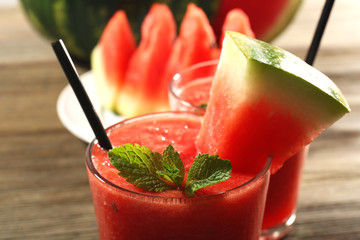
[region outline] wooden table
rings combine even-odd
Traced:
[[[43,38],[32,29],[18,6],[0,9],[0,239],[97,239],[97,228],[84,163],[84,153],[87,145],[73,136],[63,126],[57,117],[56,106],[57,98],[67,82],[48,41]],[[357,15],[360,10],[360,2],[356,0],[336,1],[317,59],[313,65],[332,78],[342,90],[352,108],[352,113],[340,120],[321,135],[311,146],[303,177],[298,210],[298,216],[293,232],[285,239],[360,239],[360,71],[360,19]],[[293,23],[274,43],[304,58],[311,39],[324,1],[306,0]],[[82,73],[89,70],[78,65],[78,72]]]

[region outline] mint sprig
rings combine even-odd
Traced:
[[[185,190],[184,190],[186,195],[191,197],[194,196],[194,191],[209,186],[219,183],[228,179],[232,170],[232,166],[230,161],[218,158],[218,155],[201,154],[197,156],[194,161],[194,162],[189,171],[187,178]]]
[[[112,165],[119,170],[118,174],[134,185],[148,191],[157,192],[162,192],[170,189],[183,188],[186,195],[192,198],[196,190],[227,180],[230,176],[232,169],[230,161],[221,159],[216,155],[202,154],[197,156],[194,160],[194,162],[189,171],[185,187],[183,187],[185,172],[183,163],[178,154],[171,145],[166,148],[162,155],[144,146],[128,144],[122,146],[116,147],[109,151],[108,155],[111,160]]]

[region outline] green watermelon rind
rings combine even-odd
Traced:
[[[326,108],[331,108],[326,111],[329,115],[341,115],[350,112],[350,107],[340,90],[328,77],[296,56],[275,46],[262,41],[246,37],[238,37],[240,33],[228,32],[239,49],[250,62],[249,66],[252,67],[248,70],[255,74],[262,74],[267,71],[267,76],[273,76],[270,81],[264,82],[261,77],[254,78],[259,81],[252,84],[257,84],[268,91],[269,94],[275,94],[274,90],[278,89],[283,93],[287,92],[302,95],[304,100],[313,101],[314,112],[316,108],[315,103]],[[271,90],[271,85],[277,87]],[[294,77],[298,79],[294,82]],[[279,71],[274,71],[275,68]]]

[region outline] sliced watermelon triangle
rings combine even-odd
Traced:
[[[120,89],[123,85],[126,71],[128,66],[129,60],[136,48],[135,38],[134,37],[128,20],[125,11],[120,10],[115,13],[106,26],[98,43],[92,52],[91,59],[91,65],[95,78],[96,89],[98,90],[98,94],[104,107],[110,110],[115,110],[115,105],[117,96]]]
[[[179,35],[176,40],[166,67],[163,78],[164,86],[164,93],[167,100],[168,87],[171,79],[174,75],[187,67],[200,62],[216,59],[219,57],[220,52],[216,45],[216,38],[205,12],[194,4],[190,3],[188,6],[180,26],[180,30]]]
[[[159,92],[164,91],[161,86],[163,86],[162,79],[164,70],[172,49],[176,35],[176,24],[171,11],[165,4],[153,4],[149,12],[144,19],[141,29],[141,40],[138,47],[130,60],[128,69],[126,73],[124,86],[119,93],[116,108],[119,113],[129,117],[150,112],[161,111],[168,108],[168,102],[158,98]]]
[[[346,113],[350,112],[350,108],[341,92],[329,78],[297,57],[279,48],[234,32],[227,32],[224,41],[218,67],[215,76],[208,105],[198,137],[196,144],[200,152],[217,154],[221,157],[232,161],[234,171],[249,173],[256,173],[263,167],[267,158],[274,157],[270,172],[275,173],[287,159],[311,142],[323,131]]]

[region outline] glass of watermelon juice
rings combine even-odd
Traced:
[[[249,176],[233,175],[226,181],[198,190],[193,198],[185,197],[183,190],[168,190],[161,193],[148,192],[129,183],[119,176],[117,170],[109,163],[108,152],[100,147],[96,139],[88,145],[86,156],[86,162],[100,238],[105,239],[174,239],[240,239],[258,239],[261,231],[261,224],[264,211],[266,195],[270,176],[269,167],[272,160],[268,160],[263,169],[255,176]],[[169,143],[178,151],[187,171],[197,152],[194,144],[194,140],[199,130],[201,117],[192,113],[169,112],[151,114],[125,120],[107,129],[110,140],[114,146],[122,145],[128,143],[144,145],[161,153]]]
[[[170,106],[173,111],[193,111],[199,113],[205,113],[206,105],[209,99],[210,89],[215,72],[217,66],[218,60],[209,61],[200,63],[190,66],[180,73],[176,74],[173,78],[170,83],[169,90],[169,100]]]
[[[294,222],[301,177],[304,163],[308,151],[308,147],[306,147],[285,162],[281,169],[271,176],[265,210],[262,228],[264,239],[275,239],[287,234]],[[212,80],[216,71],[218,60],[213,60],[196,64],[185,69],[181,72],[174,75],[169,87],[169,99],[171,110],[176,111],[193,111],[199,114],[204,114],[206,109],[206,105],[209,99]]]

